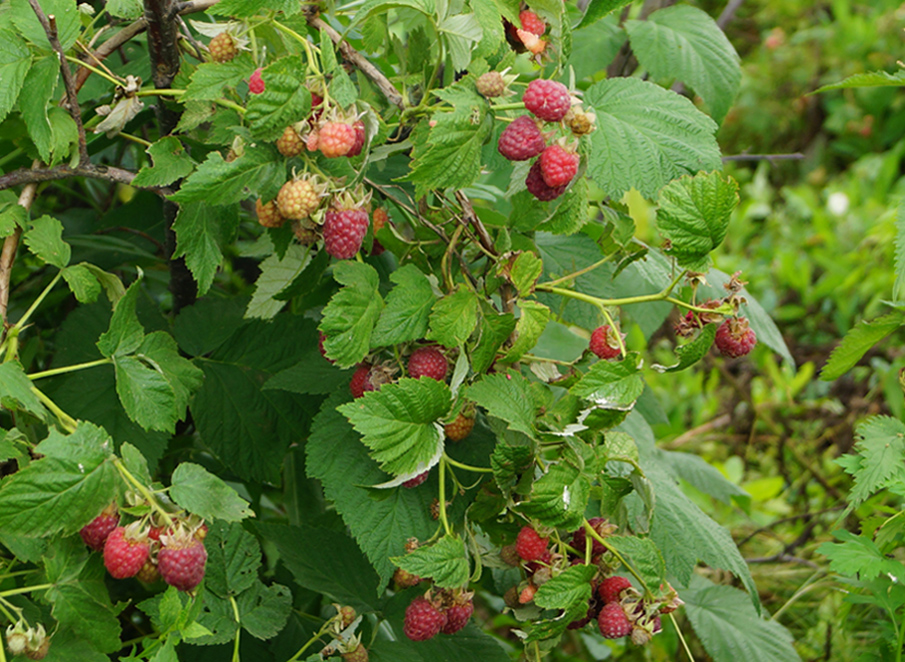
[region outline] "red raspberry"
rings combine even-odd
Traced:
[[[408,606],[405,613],[403,631],[408,638],[413,641],[424,641],[432,638],[440,632],[447,622],[446,614],[437,609],[430,601],[423,597],[418,597]]]
[[[475,83],[477,91],[486,98],[492,98],[499,97],[505,94],[507,86],[503,75],[497,71],[490,71],[479,76]]]
[[[323,228],[326,252],[337,259],[352,259],[360,249],[368,228],[369,220],[367,211],[363,209],[349,209],[337,210],[333,209],[326,212]]]
[[[470,619],[474,611],[474,605],[470,598],[463,604],[454,604],[445,611],[447,619],[446,624],[441,628],[441,633],[446,634],[453,634],[464,628]]]
[[[329,363],[333,364],[336,362],[331,359],[327,357],[325,352],[324,343],[327,338],[324,332],[318,331],[318,348],[320,353]]]
[[[281,214],[275,200],[266,203],[262,203],[261,199],[257,199],[255,203],[256,212],[259,224],[264,227],[270,228],[274,228],[282,226],[286,219]]]
[[[614,346],[614,341],[611,337],[609,325],[603,325],[592,332],[589,344],[589,349],[601,359],[611,359],[616,358],[621,354],[618,345]]]
[[[498,143],[498,151],[507,159],[513,161],[524,161],[534,157],[544,151],[546,144],[544,137],[534,120],[529,115],[523,115],[512,122],[501,134]]]
[[[359,642],[357,646],[354,650],[340,654],[345,662],[369,662],[369,657],[368,650]]]
[[[366,141],[366,129],[364,123],[360,120],[356,120],[352,125],[355,132],[355,140],[352,146],[346,154],[347,157],[354,157],[360,155]]]
[[[327,122],[319,129],[318,147],[325,157],[330,158],[334,158],[347,155],[356,143],[356,131],[351,125],[340,122]]]
[[[238,48],[235,40],[233,36],[227,32],[222,32],[214,37],[209,44],[209,50],[213,61],[221,63],[230,61],[235,58],[238,52]]]
[[[204,578],[207,553],[203,543],[192,535],[185,539],[178,535],[170,537],[166,537],[163,546],[158,554],[158,571],[165,582],[181,591],[192,591]]]
[[[305,149],[305,142],[298,133],[292,126],[287,126],[281,136],[276,142],[277,149],[284,157],[294,157],[303,153]]]
[[[147,539],[136,539],[126,535],[126,528],[118,526],[112,530],[106,539],[103,552],[105,566],[112,577],[121,579],[135,576],[142,568],[149,556],[149,544]]]
[[[726,319],[720,326],[716,332],[715,343],[721,354],[730,358],[736,358],[747,355],[758,342],[754,330],[750,328],[748,320],[743,317]]]
[[[517,537],[516,544],[516,551],[519,557],[526,561],[535,561],[543,559],[547,550],[549,538],[543,538],[531,527],[526,525],[522,527]]]
[[[415,586],[421,582],[422,578],[412,574],[400,568],[396,568],[393,577],[393,579],[398,589],[401,590]]]
[[[572,546],[583,556],[585,551],[587,534],[586,529],[582,526],[573,533],[572,542]],[[604,527],[611,528],[607,520],[601,517],[596,517],[589,520],[589,524],[602,535],[606,535],[600,531]],[[597,540],[592,537],[592,557],[605,552],[605,547]]]
[[[408,362],[408,376],[415,379],[425,376],[439,381],[443,381],[447,375],[448,367],[448,363],[446,357],[437,349],[433,347],[422,347],[413,351]]]
[[[540,36],[544,34],[546,29],[546,23],[536,14],[529,10],[523,10],[519,15],[519,17],[523,30],[533,33],[535,35]]]
[[[287,182],[281,187],[277,197],[277,205],[280,213],[287,219],[300,220],[308,217],[312,212],[316,210],[320,202],[320,196],[314,183],[307,179],[300,179]]]
[[[532,165],[526,178],[526,189],[540,201],[550,201],[557,198],[563,194],[568,186],[565,185],[553,188],[547,185],[543,178],[540,161],[538,160]]]
[[[402,483],[402,486],[406,488],[412,488],[416,487],[420,485],[426,481],[430,473],[429,470],[423,472],[412,478]]]
[[[571,106],[571,98],[567,87],[559,82],[546,79],[536,79],[530,82],[522,98],[527,110],[539,118],[551,122],[558,122],[564,118]]]
[[[632,630],[632,624],[628,619],[621,605],[617,602],[611,602],[602,608],[598,617],[598,624],[602,637],[609,639],[616,639],[629,635]]]
[[[475,424],[475,417],[465,417],[462,413],[459,413],[454,421],[446,425],[444,429],[446,436],[450,441],[457,442],[462,440],[469,436]]]
[[[568,185],[576,176],[580,159],[577,153],[569,151],[556,143],[546,148],[541,155],[539,161],[541,165],[541,173],[545,183],[552,188]]]
[[[265,91],[266,86],[262,76],[262,68],[258,67],[251,75],[248,82],[249,92],[256,95],[261,94]]]
[[[362,363],[358,366],[350,381],[350,390],[354,398],[362,397],[364,392],[376,390],[374,386],[369,380],[369,376],[371,369],[371,365]]]
[[[120,516],[113,504],[107,508],[99,515],[81,529],[79,533],[85,544],[95,551],[103,551],[106,539],[119,523]]]
[[[627,588],[631,588],[632,584],[627,578],[619,576],[612,576],[604,579],[598,587],[598,593],[604,604],[607,604],[619,601],[621,592]]]

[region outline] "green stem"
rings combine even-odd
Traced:
[[[462,463],[452,459],[448,455],[444,454],[443,456],[443,460],[450,465],[470,472],[487,473],[492,473],[493,470],[489,468],[476,467]]]
[[[565,366],[572,366],[574,362],[567,361],[543,357],[539,357],[532,354],[524,354],[520,359],[524,361],[542,363],[550,363]]]
[[[71,433],[75,431],[77,427],[77,421],[67,414],[50,398],[36,387],[32,386],[32,390],[39,399],[57,418],[64,429]]]
[[[287,662],[296,662],[313,643],[320,639],[330,624],[329,619],[321,628],[321,629],[312,636]]]
[[[1,598],[0,599],[0,609],[11,623],[17,622],[21,617],[21,609]],[[10,609],[16,612],[16,616],[14,617],[10,610]],[[4,648],[0,645],[0,649]]]
[[[229,599],[232,607],[237,626],[236,636],[235,636],[232,662],[240,662],[239,650],[241,629],[241,622],[237,602],[232,594]]]
[[[24,149],[20,148],[15,148],[17,149],[12,150],[0,159],[0,168],[5,167],[7,163],[14,160],[19,157],[25,153]]]
[[[117,80],[106,72],[84,61],[72,56],[66,55],[66,60],[90,71],[104,78],[113,84],[118,87],[122,86],[122,82]]]
[[[694,662],[694,656],[693,656],[681,630],[678,626],[675,617],[673,613],[669,613],[669,617],[675,629],[685,651],[690,661]]]
[[[169,513],[161,507],[152,493],[129,472],[122,462],[120,458],[116,457],[113,461],[114,465],[126,481],[132,484],[139,493],[148,503],[151,507],[159,513],[167,526],[172,527],[173,521]]]
[[[186,90],[172,89],[150,89],[146,90],[141,90],[135,93],[136,97],[149,96],[166,96],[179,97],[185,94]],[[215,103],[221,106],[232,109],[242,115],[246,114],[246,108],[232,101],[220,98],[211,100]]]
[[[60,270],[48,285],[38,296],[24,314],[22,318],[14,325],[13,329],[21,330],[27,321],[40,304],[58,282],[62,276],[62,270]]]
[[[446,509],[446,469],[447,459],[442,456],[440,460],[439,481],[439,516],[446,535],[451,535],[451,529],[448,521]]]
[[[572,280],[591,271],[608,262],[613,256],[609,255],[589,266],[572,273],[550,281],[543,283],[543,285],[554,286],[567,281]]]
[[[51,583],[43,584],[12,589],[0,592],[0,598],[4,598],[47,589],[51,588],[55,585]]]
[[[903,645],[905,645],[905,622],[898,625],[898,632],[896,662],[902,662],[902,655]],[[893,612],[893,620],[894,626],[896,623],[895,619],[895,615]]]
[[[59,368],[38,372],[27,375],[32,381],[39,379],[77,371],[111,363],[114,362],[109,358],[105,358],[80,364],[76,364]]]
[[[308,64],[312,71],[321,76],[322,74],[312,51],[312,45],[306,38],[289,28],[274,20],[272,22],[274,27],[280,31],[301,43],[306,53]]]
[[[585,518],[584,525],[586,533],[603,545],[638,581],[644,589],[645,593],[650,595],[650,591],[642,577],[637,572],[621,555],[618,551],[603,538],[591,525]]]
[[[608,310],[606,308],[602,308],[603,314],[615,335],[621,355],[624,357],[627,353],[622,334],[617,326]]]
[[[664,300],[677,306],[682,307],[695,312],[702,313],[732,315],[734,311],[727,305],[720,306],[719,308],[704,308],[690,304],[675,298],[667,296]]]
[[[523,102],[513,102],[504,104],[492,105],[491,110],[496,111],[517,110],[524,109],[525,107]]]
[[[137,136],[123,132],[120,132],[118,135],[128,140],[136,143],[141,145],[145,147],[151,147],[152,143]]]

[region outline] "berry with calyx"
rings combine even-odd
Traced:
[[[750,327],[748,320],[743,317],[726,319],[716,331],[715,344],[722,355],[731,358],[736,358],[747,355],[757,343],[756,333]]]
[[[106,539],[103,552],[105,566],[112,577],[121,579],[135,576],[143,567],[149,556],[149,543],[147,537],[135,533],[135,529],[130,525],[129,529],[119,526],[113,529]]]
[[[434,347],[420,347],[412,352],[408,362],[408,376],[415,379],[425,376],[438,381],[443,381],[447,375],[448,367],[448,363],[446,358],[439,350]]]
[[[369,658],[368,650],[359,642],[357,646],[354,650],[340,654],[345,662],[368,662]]]
[[[316,230],[309,224],[299,220],[293,220],[291,226],[293,233],[301,245],[308,246],[315,244],[320,237]]]
[[[375,233],[379,231],[385,226],[389,219],[388,213],[385,208],[379,207],[373,210],[372,217],[373,229]]]
[[[413,488],[418,486],[425,482],[429,476],[429,470],[423,472],[412,478],[402,483],[402,486],[406,488]]]
[[[287,181],[281,188],[277,197],[277,206],[283,217],[287,219],[300,220],[308,217],[319,205],[324,186],[320,186],[314,178],[304,178]]]
[[[612,576],[604,579],[600,584],[598,588],[598,593],[602,601],[606,604],[619,601],[623,590],[631,588],[632,584],[627,578],[619,576]]]
[[[366,141],[366,128],[362,120],[357,120],[352,124],[355,134],[355,138],[352,146],[346,154],[347,157],[354,157],[360,155]]]
[[[546,48],[547,42],[534,33],[523,29],[517,29],[516,33],[519,39],[524,45],[526,49],[536,56],[540,55]]]
[[[39,645],[33,648],[29,647],[26,649],[25,654],[26,658],[33,660],[42,660],[47,656],[50,646],[50,638],[45,638]]]
[[[376,390],[372,383],[370,382],[369,377],[371,369],[371,365],[363,363],[358,366],[351,379],[350,384],[350,391],[355,399],[362,397],[365,392]]]
[[[263,204],[262,199],[257,199],[255,203],[256,214],[259,224],[264,227],[271,228],[281,227],[284,223],[286,219],[282,215],[275,200]]]
[[[538,587],[532,583],[528,583],[520,592],[518,598],[518,602],[521,604],[527,604],[531,602],[536,594],[538,589]]]
[[[552,144],[544,150],[540,157],[541,171],[545,183],[552,188],[568,185],[574,178],[577,173],[580,158],[578,154],[565,148],[558,144]]]
[[[175,534],[161,536],[162,547],[158,554],[158,571],[165,582],[181,591],[192,591],[204,578],[207,556],[205,545],[193,535],[178,530]]]
[[[456,442],[460,441],[469,436],[474,427],[475,421],[474,416],[467,416],[460,412],[454,420],[450,423],[445,425],[444,429],[446,437],[451,441]]]
[[[261,94],[265,91],[266,87],[265,83],[262,77],[262,68],[258,67],[251,75],[248,82],[249,92],[256,95]]]
[[[525,161],[543,152],[546,147],[546,142],[542,133],[533,119],[526,114],[514,120],[501,134],[498,143],[498,152],[510,161]]]
[[[493,98],[503,96],[506,92],[507,87],[506,80],[500,72],[496,71],[490,71],[479,76],[475,82],[478,93],[487,98]]]
[[[550,201],[559,197],[565,192],[567,185],[556,187],[551,187],[544,181],[541,166],[540,160],[536,160],[532,165],[529,171],[525,182],[527,190],[536,198],[541,201]]]
[[[524,10],[520,12],[519,17],[521,24],[523,30],[530,32],[538,36],[542,36],[546,30],[546,23],[535,13],[529,10]]]
[[[214,37],[209,44],[209,50],[213,61],[221,63],[228,62],[235,58],[238,52],[238,45],[233,35],[227,32],[222,32]]]
[[[522,98],[526,109],[537,117],[549,122],[558,122],[564,118],[571,106],[571,97],[567,87],[560,82],[547,79],[536,79],[530,82]]]
[[[607,519],[600,517],[595,517],[588,520],[588,522],[597,532],[602,538],[612,534],[616,530],[615,526],[609,523]],[[584,554],[586,543],[587,533],[586,529],[582,526],[573,533],[572,542],[572,546],[582,554]],[[591,555],[594,557],[604,552],[605,548],[599,541],[592,537],[592,548]]]
[[[459,631],[465,627],[473,614],[474,610],[474,606],[470,594],[464,601],[460,601],[447,608],[445,612],[447,619],[446,624],[441,628],[441,633],[446,634],[453,634]]]
[[[598,617],[598,625],[602,636],[607,639],[617,639],[629,635],[632,630],[632,624],[628,619],[620,603],[616,602],[611,602],[602,608]]]
[[[589,344],[589,350],[601,359],[613,359],[619,357],[621,352],[615,333],[609,325],[603,325],[592,332]]]
[[[543,559],[547,550],[549,539],[542,537],[531,527],[526,525],[522,527],[517,537],[516,544],[516,551],[519,557],[526,561],[535,561]]]
[[[356,143],[356,131],[353,126],[344,122],[329,121],[324,124],[318,132],[318,148],[326,158],[334,158],[347,155]]]
[[[354,257],[360,250],[369,225],[368,211],[362,208],[353,209],[331,209],[326,212],[323,228],[326,252],[337,259],[349,259]]]
[[[354,621],[357,616],[356,610],[352,607],[347,605],[341,607],[339,610],[340,623],[342,628],[344,629],[350,626]]]
[[[593,132],[596,127],[596,115],[592,112],[585,111],[578,107],[572,107],[567,113],[563,120],[575,136],[587,135]]]
[[[446,624],[447,616],[433,605],[430,601],[423,597],[419,597],[414,599],[405,611],[403,630],[406,636],[413,641],[424,641],[432,638],[438,634]]]
[[[393,579],[396,585],[399,590],[415,586],[421,582],[422,578],[407,571],[397,567],[394,572]]]
[[[141,582],[148,584],[152,584],[161,578],[156,564],[150,557],[145,563],[142,568],[135,576]]]
[[[294,157],[302,154],[305,150],[305,142],[293,126],[287,126],[281,136],[276,142],[277,149],[284,157]]]
[[[500,556],[503,561],[509,565],[514,567],[519,565],[521,559],[517,551],[515,544],[503,546],[500,550]]]
[[[120,516],[116,509],[115,504],[111,504],[99,515],[81,529],[79,533],[85,544],[95,551],[103,551],[105,542],[110,533],[115,529],[119,522]]]

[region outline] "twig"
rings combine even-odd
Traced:
[[[745,561],[749,564],[774,563],[795,563],[818,569],[818,565],[806,559],[783,553],[779,553],[769,557],[746,558]]]
[[[744,0],[729,0],[729,1],[723,11],[717,19],[716,22],[720,29],[724,30],[728,24],[733,18],[736,12],[744,2]]]
[[[738,161],[756,161],[765,160],[770,162],[784,160],[800,160],[805,158],[805,155],[799,152],[794,153],[784,154],[743,154],[723,156],[722,159],[723,162]]]
[[[496,252],[489,234],[481,221],[476,214],[470,201],[463,191],[456,191],[455,196],[461,207],[465,217],[474,228],[479,240],[481,244],[488,253],[496,255]]]
[[[318,16],[306,11],[306,17],[309,24],[313,27],[326,33],[337,46],[345,59],[350,62],[370,79],[380,90],[390,103],[401,110],[405,108],[404,100],[401,94],[382,72],[368,60],[354,49],[348,42],[344,41],[340,34]]]
[[[0,254],[0,340],[5,336],[7,325],[7,315],[10,290],[10,279],[19,241],[22,233],[22,228],[17,226],[12,234],[5,238]],[[18,199],[18,204],[27,210],[29,210],[35,198],[37,183],[31,183],[24,187]],[[35,166],[40,162],[36,161]]]
[[[74,79],[58,37],[55,15],[46,16],[37,0],[28,0],[46,34],[53,51],[57,54],[66,92],[68,110],[77,127],[80,164],[84,165],[89,163],[89,158],[84,128]]]
[[[676,448],[685,444],[693,439],[706,433],[727,426],[732,420],[731,414],[724,414],[710,421],[685,432],[670,442],[664,445],[663,448],[668,449]]]
[[[21,168],[0,176],[0,191],[19,185],[64,179],[75,177],[85,177],[132,185],[135,174],[127,170],[119,168],[88,163],[84,165],[78,165],[74,168],[67,165],[60,165],[50,169],[28,168]],[[151,191],[162,197],[170,195],[174,192],[166,187],[135,187]]]

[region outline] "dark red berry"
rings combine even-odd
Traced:
[[[560,186],[555,188],[547,185],[543,178],[540,161],[538,160],[533,163],[526,178],[526,189],[540,201],[550,201],[560,196],[565,192],[567,185]]]
[[[598,624],[602,637],[609,639],[616,639],[629,635],[632,630],[632,624],[628,619],[620,603],[616,602],[611,602],[602,608],[598,617]]]
[[[540,119],[551,122],[558,122],[564,118],[571,106],[571,98],[567,87],[559,82],[546,79],[536,79],[530,82],[522,98],[526,109]]]
[[[731,358],[736,358],[747,355],[758,342],[754,330],[750,328],[748,320],[743,317],[729,318],[721,324],[716,333],[715,344],[722,355]]]
[[[177,536],[175,540],[167,540],[158,554],[158,571],[165,582],[181,591],[189,591],[195,588],[202,580],[204,576],[207,557],[207,553],[203,543],[193,536],[183,539]]]
[[[589,350],[602,359],[610,359],[617,358],[620,354],[620,350],[617,344],[612,337],[609,325],[603,325],[592,332],[589,344]]]
[[[430,473],[429,470],[423,472],[412,478],[402,483],[402,487],[411,488],[417,487],[426,481]]]
[[[540,157],[541,171],[545,183],[552,188],[568,185],[574,178],[577,173],[580,158],[577,153],[569,151],[556,143],[546,148]]]
[[[352,259],[360,249],[369,225],[369,219],[367,211],[363,209],[343,209],[326,211],[323,227],[323,234],[327,253],[338,259]]]
[[[405,613],[403,631],[408,638],[413,641],[424,641],[432,638],[440,632],[448,620],[446,614],[437,609],[430,601],[423,597],[418,597],[408,606]]]
[[[345,156],[349,157],[354,157],[360,155],[366,141],[366,128],[364,124],[361,120],[357,120],[352,125],[355,132],[355,139],[353,144]]]
[[[498,151],[507,159],[513,161],[523,161],[534,157],[543,152],[546,146],[546,142],[542,133],[533,119],[527,115],[523,115],[512,122],[502,133],[498,142]]]
[[[111,513],[111,508],[107,509],[82,528],[79,533],[85,544],[95,551],[103,551],[106,539],[119,523],[120,517],[114,506]]]
[[[116,527],[109,533],[104,546],[104,564],[111,576],[118,579],[126,578],[135,576],[142,568],[149,556],[149,544],[147,538],[127,536],[125,527]]]
[[[474,605],[470,598],[463,604],[455,604],[446,610],[447,623],[441,628],[441,633],[446,634],[453,634],[464,628],[470,619],[474,611]]]
[[[598,593],[604,604],[608,604],[612,602],[618,602],[622,591],[632,586],[630,581],[627,578],[619,576],[612,576],[604,579],[600,584],[598,588]]]
[[[360,398],[366,392],[376,390],[374,386],[370,381],[369,377],[371,369],[371,365],[362,363],[358,366],[351,379],[350,384],[350,390],[354,398]]]
[[[324,343],[327,338],[325,334],[322,331],[318,331],[318,350],[322,357],[326,359],[330,363],[334,365],[335,361],[327,357],[324,345]]]
[[[572,542],[572,546],[583,556],[586,544],[587,533],[586,529],[582,526],[573,533]],[[597,540],[592,537],[592,549],[591,553],[592,557],[599,555],[605,551],[605,547]],[[602,525],[608,525],[608,521],[604,518],[600,517],[596,517],[589,520],[589,524],[596,530],[600,532],[598,528]]]
[[[531,527],[526,525],[522,527],[517,537],[516,543],[516,551],[519,557],[526,561],[535,561],[543,559],[549,542],[549,538],[543,538]]]
[[[424,376],[440,381],[444,380],[448,371],[448,363],[446,357],[437,349],[433,347],[422,347],[413,351],[409,359],[408,366],[408,373],[411,378],[417,378]]]

